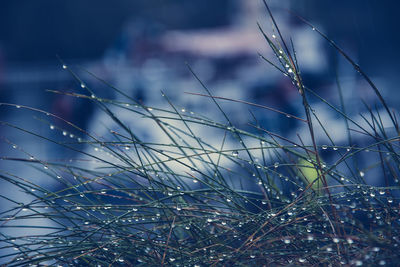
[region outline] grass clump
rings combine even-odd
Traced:
[[[21,163],[25,167],[32,166],[59,186],[55,190],[5,171],[0,172],[1,179],[33,198],[30,202],[21,203],[16,199],[7,198],[13,207],[1,212],[1,258],[11,266],[43,265],[104,266],[207,266],[371,265],[395,265],[398,260],[399,228],[399,129],[395,113],[391,111],[376,87],[362,71],[338,46],[310,24],[311,28],[328,41],[366,80],[376,95],[382,109],[366,106],[369,115],[361,114],[362,123],[346,113],[342,105],[338,107],[304,85],[293,45],[285,41],[267,4],[265,4],[276,32],[271,37],[260,27],[261,32],[276,57],[276,61],[260,56],[290,79],[297,90],[304,109],[303,116],[296,116],[267,107],[238,100],[214,96],[189,67],[206,92],[193,97],[207,97],[222,115],[222,120],[217,120],[176,107],[166,94],[162,93],[168,108],[150,107],[136,101],[115,87],[108,85],[126,100],[118,101],[98,97],[69,66],[63,64],[63,68],[70,73],[88,94],[63,93],[95,103],[113,123],[113,127],[107,129],[109,135],[100,137],[87,132],[74,124],[47,112],[23,106],[18,107],[61,120],[64,128],[49,127],[69,137],[68,141],[59,141],[6,122],[1,124],[45,140],[61,148],[74,151],[82,158],[78,161],[49,161],[38,159],[10,141],[26,157],[2,159]],[[308,130],[307,140],[300,136],[295,141],[274,133],[273,129],[265,129],[254,117],[249,124],[250,130],[241,129],[235,125],[220,105],[221,101],[237,102],[280,113],[282,120],[295,120]],[[344,120],[349,138],[347,144],[336,144],[326,127],[310,104],[310,98],[327,106]],[[162,141],[142,138],[119,114],[122,110],[133,120],[147,120],[163,137]],[[369,173],[378,174],[379,184],[374,186],[365,180]],[[315,132],[323,133],[331,143],[320,144]],[[25,234],[11,234],[16,229],[23,229]],[[40,225],[31,224],[35,220],[40,220]]]

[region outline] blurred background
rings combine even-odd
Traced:
[[[43,109],[75,123],[84,129],[102,136],[106,119],[88,101],[46,91],[51,90],[86,93],[67,71],[63,69],[57,55],[70,67],[80,74],[86,86],[92,88],[100,97],[119,98],[113,91],[83,70],[88,70],[146,105],[165,106],[160,90],[164,91],[179,108],[218,117],[217,111],[209,100],[185,94],[183,92],[204,92],[186,66],[187,62],[215,95],[239,99],[269,106],[302,117],[303,109],[297,92],[289,80],[260,58],[258,52],[273,60],[271,51],[257,28],[257,21],[272,35],[271,23],[261,0],[154,0],[82,1],[22,0],[18,1],[1,1],[0,6],[0,102],[12,103]],[[339,106],[336,76],[340,81],[348,114],[356,116],[366,110],[359,97],[368,102],[375,96],[358,74],[317,34],[286,10],[291,10],[310,21],[337,43],[359,64],[378,86],[392,108],[398,107],[400,100],[397,88],[397,71],[400,52],[397,48],[400,40],[397,28],[399,2],[372,0],[303,1],[289,0],[285,1],[271,0],[270,4],[283,33],[292,38],[306,85]],[[46,143],[4,125],[0,129],[0,157],[27,157],[22,150],[42,159],[74,158],[73,152],[60,152]],[[67,138],[74,133],[62,132],[62,123],[51,118],[43,120],[22,109],[1,106],[0,119],[57,139]],[[289,137],[307,131],[294,121],[282,119],[280,115],[264,110],[252,109],[260,124],[265,128]],[[329,130],[338,144],[346,144],[347,137],[343,121],[324,107],[316,105],[321,119],[329,124]],[[225,103],[224,108],[238,127],[246,128],[251,116],[247,106]],[[30,169],[20,169],[6,160],[1,160],[0,167],[43,184],[47,184]],[[1,185],[0,194],[23,197]],[[145,137],[151,131],[142,123],[137,129]],[[321,134],[319,142],[326,142],[326,136]],[[21,149],[13,149],[13,144]]]

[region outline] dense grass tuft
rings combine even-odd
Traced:
[[[0,178],[33,199],[28,203],[21,203],[16,199],[7,199],[14,207],[1,212],[1,258],[12,266],[23,266],[39,264],[86,266],[210,266],[363,265],[395,265],[400,256],[397,252],[400,240],[399,191],[399,128],[395,113],[391,111],[378,89],[359,67],[336,44],[306,21],[310,28],[327,40],[367,81],[379,102],[377,108],[366,105],[368,116],[361,114],[361,121],[347,114],[344,106],[331,103],[303,83],[293,44],[285,41],[267,4],[265,4],[274,28],[274,36],[259,28],[276,57],[272,59],[261,57],[292,81],[304,108],[303,116],[299,117],[268,107],[215,95],[189,67],[204,89],[204,93],[191,93],[201,100],[213,102],[223,119],[217,120],[179,108],[162,92],[167,108],[145,106],[115,87],[108,85],[125,98],[125,102],[98,97],[94,89],[87,86],[73,69],[62,62],[63,66],[88,94],[54,92],[86,99],[96,104],[114,124],[105,137],[89,133],[74,124],[47,112],[24,106],[18,108],[53,117],[63,123],[63,127],[49,125],[51,129],[69,137],[68,141],[59,141],[3,121],[2,126],[11,127],[52,143],[56,147],[74,151],[80,158],[76,161],[48,161],[39,159],[7,140],[13,146],[26,156],[21,158],[2,157],[3,159],[33,167],[58,186],[58,190],[52,190],[6,171],[1,171]],[[247,130],[238,128],[219,104],[227,101],[232,105],[248,105],[280,114],[283,120],[293,120],[307,128],[307,140],[290,140],[261,125],[252,117]],[[311,98],[335,112],[346,123],[349,138],[347,143],[337,144],[310,103]],[[131,121],[146,120],[163,137],[159,140],[147,140],[139,136],[135,128],[118,114],[122,109]],[[371,173],[378,176],[380,184],[373,186],[365,180]],[[321,144],[316,136],[316,132],[324,134],[331,143]],[[3,104],[3,108],[17,106],[10,104]],[[22,230],[23,234],[16,235],[15,230]]]

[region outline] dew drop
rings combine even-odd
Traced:
[[[362,178],[363,177],[365,176],[365,173],[362,171],[360,171],[359,174]]]
[[[286,244],[290,244],[291,243],[290,239],[285,239],[282,241]]]
[[[50,124],[50,129],[53,130],[55,129],[55,126],[51,125]]]
[[[182,107],[181,112],[186,112],[186,110],[187,109],[183,108]]]
[[[86,87],[85,84],[81,83],[80,87],[81,85],[81,88],[85,88]]]
[[[276,39],[276,35],[274,34],[272,34],[272,38]]]
[[[379,252],[380,250],[380,248],[378,247],[373,247],[372,250],[374,252]]]
[[[322,149],[325,150],[327,149],[327,145],[322,145]]]
[[[68,132],[64,131],[61,133],[65,136],[68,134],[66,133]]]
[[[232,156],[236,157],[240,154],[239,153],[238,151],[232,151]]]

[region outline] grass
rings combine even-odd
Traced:
[[[284,39],[267,4],[264,2],[274,28],[274,34],[270,36],[260,26],[260,30],[276,59],[260,56],[289,79],[297,90],[304,109],[303,116],[296,116],[261,105],[214,95],[189,66],[190,71],[204,89],[204,93],[190,93],[205,101],[211,101],[223,117],[220,121],[179,108],[162,92],[168,108],[146,106],[96,76],[126,100],[122,101],[100,98],[80,77],[72,68],[62,62],[64,68],[88,94],[54,92],[88,100],[96,104],[114,124],[108,129],[109,135],[100,137],[48,112],[25,106],[17,106],[43,116],[42,123],[48,123],[48,117],[53,117],[64,124],[60,128],[49,124],[50,129],[64,134],[68,139],[61,141],[7,122],[1,124],[51,143],[59,149],[71,150],[81,157],[75,161],[49,161],[41,160],[7,139],[8,143],[26,156],[19,158],[5,157],[1,159],[19,163],[25,168],[33,167],[59,186],[56,190],[31,182],[28,177],[20,177],[4,170],[0,174],[0,178],[33,199],[28,203],[21,203],[16,199],[7,198],[13,207],[1,212],[1,258],[11,266],[43,265],[106,266],[244,266],[346,265],[357,266],[395,265],[398,260],[399,230],[399,128],[395,112],[390,109],[378,89],[356,63],[336,44],[308,22],[301,18],[313,30],[327,40],[361,75],[370,86],[378,101],[375,107],[365,104],[368,113],[359,114],[361,121],[346,113],[339,81],[338,88],[339,105],[332,103],[304,84],[293,44]],[[292,140],[260,125],[255,117],[249,119],[249,130],[239,129],[220,105],[225,101],[280,114],[283,119],[296,121],[307,129],[307,138],[298,134],[298,139]],[[347,130],[348,142],[337,144],[311,103],[323,104],[342,118]],[[144,140],[119,115],[122,110],[136,120],[146,120],[162,133],[163,140]],[[370,173],[378,176],[379,185],[371,185],[366,179]],[[321,144],[316,132],[324,134],[329,143]],[[23,235],[11,235],[15,229],[24,229]],[[198,135],[199,129],[208,133],[204,136]],[[208,141],[211,134],[218,144]],[[3,102],[2,106],[17,107]]]

